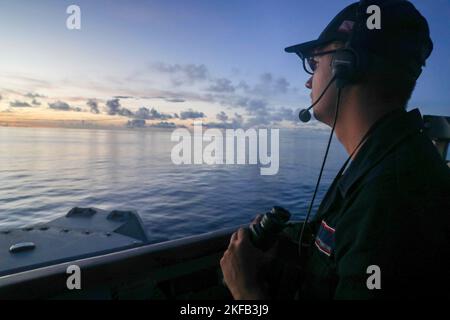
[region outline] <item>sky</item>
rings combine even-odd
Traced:
[[[114,126],[135,125],[132,119],[145,119],[148,126],[165,127],[189,125],[195,120],[202,120],[216,127],[239,126],[299,126],[296,111],[310,104],[309,91],[304,85],[308,78],[297,56],[283,52],[285,47],[316,38],[337,12],[353,1],[342,0],[276,0],[156,0],[152,1],[98,0],[50,0],[46,1],[0,0],[0,125],[55,126]],[[450,115],[450,42],[450,0],[412,0],[414,4],[428,20],[434,45],[434,50],[425,67],[409,105],[420,108],[423,114]],[[69,30],[66,26],[67,6],[77,4],[81,9],[81,30]],[[308,126],[320,128],[316,121]]]

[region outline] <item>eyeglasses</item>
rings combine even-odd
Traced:
[[[338,50],[328,50],[330,51],[325,51],[311,54],[307,56],[301,57],[303,56],[300,56],[302,60],[304,69],[308,74],[313,75],[317,67],[317,61],[313,58],[316,57],[334,53]]]

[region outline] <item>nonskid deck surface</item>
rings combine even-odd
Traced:
[[[18,229],[6,229],[0,230],[0,276],[72,260],[140,246],[146,244],[148,240],[140,218],[134,211],[113,211],[109,212],[94,208],[73,208],[64,216],[48,222]]]

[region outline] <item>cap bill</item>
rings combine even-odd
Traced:
[[[333,41],[335,39],[333,38],[318,38],[320,39],[310,41],[295,45],[284,48],[285,52],[291,53],[295,53],[303,57],[307,56],[315,49],[328,43]]]

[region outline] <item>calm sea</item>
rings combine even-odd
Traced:
[[[300,219],[306,212],[319,171],[329,132],[303,129],[280,129],[280,166],[278,174],[271,176],[261,176],[259,165],[174,165],[171,160],[171,149],[176,143],[170,141],[171,131],[57,129],[0,127],[0,229],[27,225],[49,220],[65,214],[73,207],[95,207],[107,210],[117,209],[137,211],[143,219],[152,242],[156,242],[183,237],[250,222],[256,214],[265,212],[275,205],[281,205],[293,213],[293,219]],[[320,203],[324,193],[346,157],[344,149],[334,140],[316,203]]]

